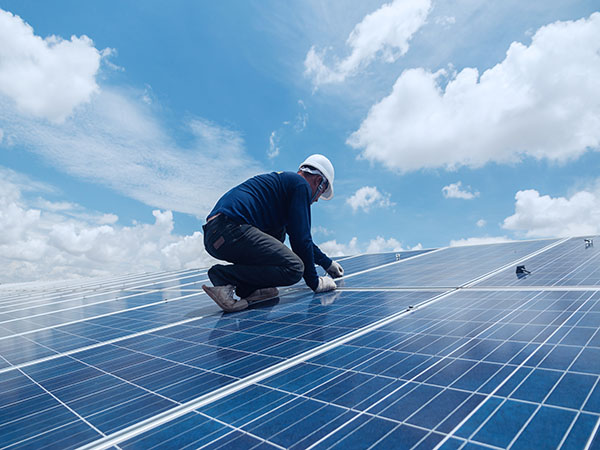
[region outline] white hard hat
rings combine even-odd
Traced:
[[[314,168],[320,171],[327,181],[328,182],[328,186],[321,196],[322,200],[329,200],[333,198],[334,192],[333,188],[334,176],[334,168],[332,164],[327,157],[320,154],[313,154],[308,157],[300,166],[300,168],[307,166]]]

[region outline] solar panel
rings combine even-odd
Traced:
[[[551,249],[524,262],[525,267],[527,271],[517,274],[516,267],[511,267],[480,284],[487,286],[583,286],[587,285],[594,286],[600,285],[600,252],[592,246],[587,246],[583,238],[573,238],[563,244]]]
[[[54,446],[58,448],[390,448],[596,448],[600,447],[600,285],[597,253],[580,238],[543,240],[340,258],[347,274],[334,292],[316,295],[301,285],[283,290],[280,298],[264,302],[240,313],[222,314],[200,289],[207,272],[196,270],[126,276],[72,283],[2,287],[0,304],[0,441],[3,448]],[[516,274],[516,266],[525,266],[528,273]]]
[[[508,243],[446,248],[416,256],[380,269],[361,274],[344,281],[344,287],[458,287],[527,255],[556,244],[558,240],[542,240],[520,243]]]
[[[353,256],[337,260],[343,264],[345,276],[359,272],[362,272],[367,270],[394,262],[407,259],[417,255],[428,253],[434,249],[425,249],[419,250],[379,253],[375,254],[366,254]]]

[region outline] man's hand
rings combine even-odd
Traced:
[[[331,291],[336,289],[337,286],[335,282],[332,278],[325,276],[321,277],[319,277],[319,282],[317,287],[315,291],[315,293],[319,293]]]
[[[344,269],[343,268],[340,264],[335,261],[332,261],[332,263],[328,269],[326,270],[328,274],[332,276],[333,278],[337,278],[342,277],[344,273]]]

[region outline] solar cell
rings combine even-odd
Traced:
[[[443,249],[416,253],[364,255],[343,259],[346,275],[335,292],[318,295],[299,287],[283,290],[281,297],[236,314],[222,314],[198,287],[206,278],[205,271],[144,274],[77,283],[70,292],[64,284],[0,290],[0,441],[5,448],[58,445],[62,448],[168,448],[310,448],[558,448],[597,447],[600,418],[600,287],[595,250],[581,247],[582,239],[533,241]],[[530,276],[516,279],[516,264],[532,268]]]

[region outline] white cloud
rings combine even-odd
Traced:
[[[62,124],[53,124],[21,115],[0,97],[0,119],[5,125],[6,135],[26,148],[42,156],[51,164],[65,173],[109,187],[120,193],[154,207],[201,215],[206,214],[222,194],[234,185],[259,172],[258,164],[246,154],[243,141],[238,133],[202,119],[188,120],[185,131],[192,137],[184,148],[178,144],[167,133],[148,105],[121,92],[105,89],[89,104],[81,107],[76,115]]]
[[[361,22],[356,25],[350,34],[346,42],[347,46],[351,48],[351,54],[344,59],[336,62],[333,68],[328,67],[324,61],[326,50],[320,51],[312,46],[305,59],[305,74],[311,77],[315,86],[330,83],[342,82],[348,77],[369,64],[378,56],[386,62],[393,62],[409,50],[409,42],[415,33],[423,26],[431,8],[431,0],[394,0],[393,2],[385,4],[372,13],[365,16]]]
[[[487,223],[484,219],[480,219],[476,222],[476,226],[481,228],[485,226]]]
[[[350,197],[346,201],[352,208],[355,213],[359,208],[368,213],[371,207],[380,207],[385,208],[395,205],[390,199],[390,194],[382,193],[375,187],[366,186],[361,188],[360,188]]]
[[[449,27],[450,25],[454,25],[456,22],[456,18],[452,16],[438,16],[440,17],[436,17],[435,22],[437,24],[445,27]]]
[[[326,241],[318,245],[320,249],[330,257],[355,255],[356,254],[361,253],[358,247],[358,240],[355,236],[347,243],[349,244],[339,243],[335,240]]]
[[[46,41],[34,35],[31,27],[9,13],[0,11],[0,32],[0,44],[5,41],[10,45],[0,45],[0,85],[8,88],[0,93],[0,121],[3,125],[4,138],[1,145],[16,145],[42,156],[46,162],[67,174],[111,188],[115,191],[154,207],[199,215],[207,214],[222,194],[234,185],[261,171],[257,162],[247,155],[241,134],[203,119],[189,118],[178,135],[187,134],[188,139],[175,139],[166,129],[156,113],[161,109],[145,102],[148,91],[141,93],[132,89],[98,88],[93,80],[96,70],[90,71],[87,53],[108,55],[114,51],[95,50],[92,41],[85,37],[68,41],[53,37]],[[21,90],[33,99],[15,96],[20,90],[10,87],[22,83],[16,66],[29,68],[44,88],[28,85]],[[83,95],[81,85],[89,86],[93,81],[95,95]],[[50,93],[54,78],[61,78],[55,93]],[[31,68],[26,64],[28,59],[42,62]],[[66,99],[54,99],[58,94]],[[70,63],[62,63],[62,56]],[[10,64],[3,63],[9,57]],[[45,117],[55,120],[51,123]]]
[[[115,225],[117,218],[114,214],[99,215],[95,212],[83,211],[97,220],[88,221],[71,217],[66,208],[54,208],[56,204],[43,199],[51,207],[47,210],[33,209],[24,194],[29,180],[0,167],[0,259],[0,265],[4,268],[0,274],[0,282],[10,282],[61,279],[85,276],[109,275],[147,271],[170,270],[209,266],[213,260],[204,250],[201,233],[197,232],[190,236],[181,236],[173,233],[173,214],[169,211],[154,210],[154,223],[129,226]],[[77,205],[73,205],[77,210],[82,208]]]
[[[528,190],[518,191],[515,197],[515,213],[505,219],[502,226],[506,229],[515,231],[522,234],[526,237],[559,237],[600,234],[600,180],[595,186],[587,190],[577,192],[567,198],[563,197],[554,198],[548,195],[541,195],[535,190]]]
[[[461,181],[449,185],[442,188],[442,192],[445,198],[449,198],[466,199],[466,200],[473,199],[479,196],[479,192],[471,192],[471,188],[472,187],[468,186],[463,190]]]
[[[377,253],[401,251],[406,251],[406,250],[399,241],[394,238],[385,239],[384,237],[378,236],[374,239],[371,239],[367,244],[360,244],[357,237],[353,237],[347,244],[343,243],[339,243],[335,240],[332,240],[319,244],[319,248],[329,256],[348,256],[363,253]],[[419,250],[423,248],[420,243],[410,249],[411,250]]]
[[[269,139],[269,149],[267,153],[267,156],[272,159],[273,158],[277,157],[279,154],[280,150],[278,146],[278,138],[276,132],[277,131],[273,131],[270,136]]]
[[[486,236],[487,237],[474,237],[455,240],[451,240],[449,245],[452,246],[480,245],[497,243],[508,242],[512,242],[513,240],[505,236],[490,237]]]
[[[99,90],[95,79],[102,57],[110,55],[110,51],[98,51],[86,35],[79,37],[73,36],[68,41],[56,36],[50,36],[44,39],[34,34],[33,29],[19,17],[0,9],[0,93],[13,100],[20,111],[57,122],[63,122],[78,105],[89,102],[92,95]]]
[[[96,218],[96,222],[100,224],[113,224],[117,222],[118,220],[118,216],[114,214],[110,213],[105,213],[107,214],[102,214],[101,216]]]
[[[391,94],[372,107],[359,129],[348,138],[348,144],[361,151],[361,156],[371,161],[377,161],[389,168],[401,172],[440,167],[452,169],[462,166],[479,167],[491,161],[502,163],[514,162],[526,155],[539,159],[544,158],[561,162],[580,155],[590,148],[598,149],[600,142],[600,13],[594,13],[589,18],[576,21],[558,22],[542,27],[535,33],[529,46],[516,42],[511,45],[504,60],[481,75],[476,68],[466,68],[452,75],[446,86],[442,87],[445,71],[433,72],[420,68],[407,70],[396,80]]]
[[[393,251],[402,251],[403,249],[402,244],[397,240],[393,238],[386,239],[378,235],[376,238],[370,241],[366,249],[366,253],[379,253]]]
[[[330,230],[324,227],[319,225],[320,226],[313,226],[311,229],[311,233],[313,236],[316,235],[320,234],[326,236],[328,236],[332,234],[333,232]]]
[[[294,133],[297,135],[305,130],[307,126],[309,116],[306,110],[306,106],[302,100],[298,100],[297,103],[299,110],[294,120],[292,121],[288,120],[282,121],[282,126],[277,129],[272,131],[269,137],[269,146],[267,153],[268,158],[272,159],[280,155],[281,151],[285,144],[289,140],[289,136]]]
[[[301,109],[298,113],[296,117],[294,125],[294,129],[296,133],[300,133],[306,129],[309,117],[308,113],[306,111],[306,105],[301,99],[297,102]]]
[[[63,215],[89,223],[94,223],[99,225],[116,223],[119,217],[114,214],[108,213],[91,212],[80,205],[74,203],[61,201],[50,201],[41,197],[36,198],[28,201],[28,206],[40,210],[48,215],[55,213],[59,213]],[[12,171],[0,169],[0,175],[4,175],[10,173],[15,174]],[[20,187],[22,192],[25,188],[21,183]]]
[[[40,197],[33,205],[38,208],[50,211],[68,211],[76,209],[78,205],[68,202],[55,202],[49,201]]]

